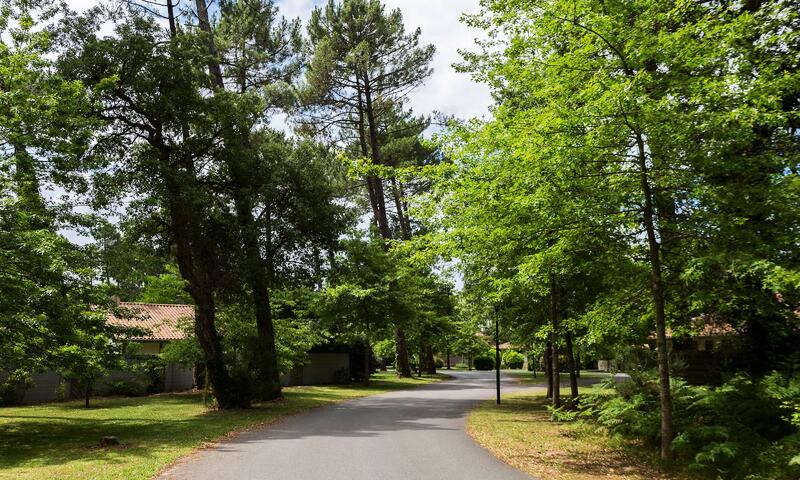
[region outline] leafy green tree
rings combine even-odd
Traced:
[[[16,389],[15,383],[24,384],[32,372],[54,370],[91,377],[108,366],[114,349],[109,346],[115,334],[105,324],[105,312],[109,305],[108,296],[104,289],[93,284],[94,272],[89,252],[66,239],[58,230],[76,228],[86,224],[85,219],[73,214],[71,205],[55,206],[42,195],[43,189],[56,187],[77,194],[84,189],[83,175],[92,165],[91,159],[84,155],[94,123],[85,116],[91,105],[81,84],[65,79],[56,72],[52,63],[54,36],[52,22],[61,9],[46,2],[7,1],[0,6],[0,266],[0,371],[7,373],[3,390]]]
[[[339,333],[343,336],[362,340],[364,344],[364,370],[362,378],[364,383],[368,384],[372,368],[370,360],[374,341],[385,337],[392,320],[398,313],[408,309],[404,292],[389,288],[391,277],[396,275],[395,270],[387,253],[376,243],[357,238],[345,242],[344,256],[337,262],[336,283],[322,291],[317,304],[318,315],[334,334]]]
[[[138,296],[137,301],[148,303],[175,304],[187,304],[191,303],[191,297],[186,290],[186,283],[181,277],[177,266],[168,263],[165,267],[165,273],[158,275],[151,275],[145,276],[145,282],[141,294]]]
[[[549,180],[567,201],[551,212],[562,216],[561,227],[550,232],[549,242],[569,234],[568,214],[577,213],[577,222],[587,233],[608,226],[623,240],[618,258],[634,258],[646,276],[635,275],[650,292],[646,316],[655,331],[660,378],[661,456],[666,462],[671,458],[672,422],[667,335],[668,322],[676,326],[693,315],[722,312],[700,287],[686,280],[709,277],[698,272],[731,271],[731,280],[742,264],[765,266],[761,273],[797,268],[793,260],[778,253],[797,249],[787,236],[796,231],[796,156],[774,153],[796,149],[797,72],[785,65],[795,61],[792,55],[777,54],[797,45],[796,16],[786,2],[755,2],[740,4],[706,4],[670,2],[609,3],[520,1],[487,1],[481,14],[469,18],[469,24],[490,30],[490,47],[478,54],[467,54],[465,68],[492,85],[497,99],[496,120],[486,131],[506,136],[507,144],[500,152],[487,148],[486,153],[524,160],[549,173]],[[752,312],[753,305],[768,303],[788,316],[791,305],[782,305],[773,292],[762,296],[757,287],[736,310]],[[774,233],[762,235],[760,218],[773,218]],[[683,289],[698,288],[697,302],[689,303]],[[763,324],[764,316],[753,315],[746,321],[752,328]],[[741,207],[741,194],[753,199],[752,207]],[[763,251],[749,241],[759,237]],[[766,217],[762,205],[773,205]],[[527,190],[542,185],[536,183],[524,185]]]

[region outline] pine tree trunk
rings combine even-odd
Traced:
[[[254,369],[258,376],[260,384],[257,389],[258,397],[262,400],[273,400],[282,396],[273,321],[271,313],[270,292],[268,283],[271,276],[261,255],[261,245],[259,241],[259,233],[253,217],[253,206],[246,192],[238,191],[247,187],[241,186],[234,186],[234,199],[237,221],[242,238],[246,262],[245,269],[248,283],[250,287],[256,321],[259,348],[259,352],[252,352],[256,362]],[[267,222],[271,222],[268,212],[265,217]],[[267,251],[268,256],[273,252]],[[237,181],[244,181],[240,177]]]
[[[359,95],[360,110],[362,106],[366,117],[367,137],[369,143],[371,158],[374,165],[382,165],[380,146],[378,139],[378,126],[375,118],[369,78],[364,74],[360,86],[363,90],[364,102],[361,106],[361,99]],[[385,202],[385,193],[382,178],[372,177],[370,199],[373,204],[373,210],[375,214],[379,232],[384,240],[384,249],[388,251],[389,245],[388,241],[393,238],[389,226]],[[409,355],[406,343],[405,333],[400,325],[395,325],[397,368],[396,374],[400,377],[411,377],[411,372],[409,362]],[[363,118],[361,110],[359,114],[363,125]],[[360,137],[364,139],[363,133]],[[362,139],[362,150],[364,141]]]
[[[214,288],[212,284],[213,268],[210,264],[214,261],[214,256],[202,232],[200,216],[194,203],[187,198],[191,195],[185,191],[186,184],[195,180],[191,160],[183,159],[183,169],[167,168],[171,164],[170,149],[164,145],[157,143],[162,157],[160,161],[164,169],[162,173],[167,188],[169,207],[168,211],[172,227],[172,232],[176,246],[176,257],[181,275],[187,282],[188,290],[195,304],[195,333],[204,355],[206,367],[213,391],[220,409],[243,407],[249,406],[249,400],[233,384],[224,361],[220,338],[216,329],[215,318]]]
[[[228,166],[232,179],[232,194],[245,257],[245,268],[247,280],[250,287],[256,321],[260,350],[253,353],[257,364],[253,366],[258,375],[260,383],[257,389],[259,398],[263,400],[273,400],[282,396],[277,352],[274,335],[274,327],[271,314],[269,283],[271,273],[262,258],[258,227],[253,216],[254,206],[251,198],[255,193],[251,187],[251,174],[242,163],[242,155],[251,148],[249,140],[249,132],[237,132],[229,131],[224,137],[227,150],[224,160]],[[196,4],[200,29],[208,34],[209,68],[215,90],[223,92],[225,88],[219,61],[216,57],[217,50],[208,16],[206,0],[196,0]],[[274,253],[267,248],[267,256]]]

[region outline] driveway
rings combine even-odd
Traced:
[[[209,449],[203,450],[172,467],[159,478],[168,479],[183,479],[366,480],[523,480],[531,478],[498,460],[475,443],[465,432],[465,420],[468,412],[477,402],[494,397],[494,372],[458,372],[452,371],[454,379],[413,389],[372,396],[318,409],[285,420],[277,424],[244,433]],[[511,378],[502,381],[504,391],[519,390]]]

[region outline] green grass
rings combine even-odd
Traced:
[[[389,391],[414,387],[442,379],[443,375],[396,379],[392,373],[381,372],[375,375],[370,385],[292,387],[284,389],[285,400],[258,405],[251,409],[234,411],[210,411],[205,408],[200,394],[178,394],[133,398],[98,398],[92,400],[92,409],[84,409],[81,401],[33,406],[0,408],[0,479],[145,479],[151,477],[168,464],[200,447],[218,440],[232,433],[275,421],[283,417],[328,404]],[[100,448],[99,442],[102,436],[117,436],[121,443],[118,447]]]
[[[502,397],[502,404],[498,406],[492,401],[480,404],[468,417],[468,431],[475,440],[505,462],[537,478],[567,480],[589,480],[600,478],[611,480],[643,480],[681,478],[663,473],[658,468],[652,451],[640,445],[607,436],[603,431],[585,424],[565,424],[551,421],[544,394],[539,390],[534,393],[516,393]],[[569,396],[569,388],[561,388],[562,398]]]
[[[504,375],[518,379],[523,384],[545,384],[547,380],[544,372],[537,370],[536,373],[536,378],[533,377],[533,372],[519,369],[514,370],[508,369],[503,369],[502,371]],[[611,377],[610,373],[591,370],[582,370],[580,374],[579,382],[585,382],[587,378],[596,381]],[[561,382],[569,382],[569,374],[565,372],[561,372]]]

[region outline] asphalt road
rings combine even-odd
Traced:
[[[372,396],[318,409],[293,417],[274,425],[244,433],[222,443],[216,447],[204,450],[180,462],[158,478],[178,479],[353,480],[531,480],[528,476],[498,460],[475,443],[464,430],[467,412],[479,401],[495,397],[494,372],[451,372],[455,379],[413,389]],[[509,379],[503,379],[504,391],[519,388]]]

